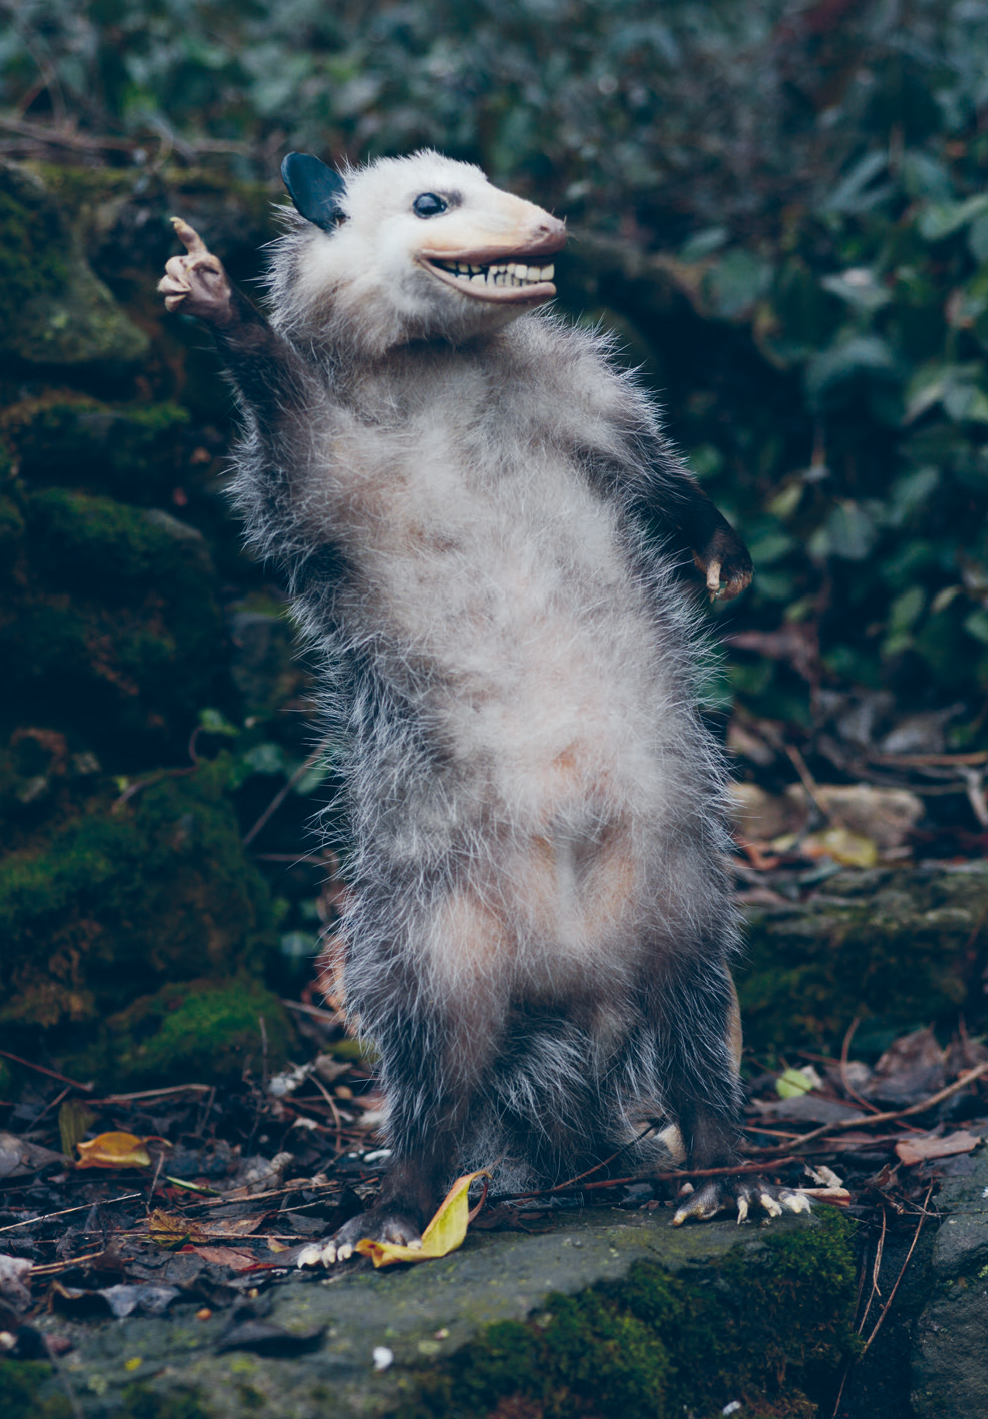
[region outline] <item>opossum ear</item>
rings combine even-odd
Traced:
[[[338,173],[311,154],[293,152],[286,156],[281,165],[281,175],[295,208],[305,219],[326,230],[330,230],[344,215],[341,198],[345,191],[345,182]]]

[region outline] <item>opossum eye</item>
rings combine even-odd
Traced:
[[[413,203],[413,210],[418,217],[425,218],[440,214],[447,209],[447,202],[433,193],[425,193],[418,196]]]

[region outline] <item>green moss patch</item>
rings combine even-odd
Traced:
[[[215,574],[202,536],[169,514],[55,486],[27,490],[13,482],[0,502],[0,540],[7,554],[7,584],[0,598],[0,659],[6,676],[0,730],[36,724],[71,735],[75,747],[92,749],[106,768],[126,768],[182,750],[200,706],[213,703],[226,639],[215,597]],[[149,417],[142,437],[154,438],[154,419]]]
[[[76,369],[124,370],[148,354],[149,342],[90,269],[59,208],[34,173],[4,163],[0,167],[0,324],[5,329],[4,354],[22,365]]]
[[[257,972],[273,939],[274,915],[266,884],[243,852],[237,822],[226,793],[230,764],[222,759],[200,764],[193,773],[162,777],[116,808],[102,803],[53,832],[39,846],[9,854],[0,865],[0,1028],[53,1032],[49,1047],[63,1056],[85,1056],[93,1068],[132,1068],[143,1077],[178,1065],[175,1038],[184,1037],[186,1015],[166,1029],[176,1004],[172,998],[150,1005],[145,997],[186,982]],[[257,1036],[257,1012],[264,1013],[270,1042],[283,1041],[284,1018],[277,1003],[267,996],[232,1012],[229,1003],[201,1007],[202,1018],[187,1030],[202,1029],[209,1011],[225,1033],[217,1048],[224,1069],[247,1048],[245,1032]],[[119,1039],[108,1019],[133,1005],[136,1016],[120,1020]],[[147,1038],[160,1025],[168,1041],[152,1051]],[[247,1000],[247,986],[230,985],[231,998]]]
[[[624,1419],[674,1419],[688,1413],[699,1419],[720,1415],[725,1405],[739,1399],[751,1419],[812,1419],[850,1347],[857,1274],[852,1249],[853,1223],[826,1210],[815,1227],[774,1236],[767,1230],[763,1245],[736,1249],[714,1266],[697,1266],[675,1277],[651,1261],[636,1262],[624,1281],[599,1285],[577,1296],[551,1295],[542,1313],[526,1322],[498,1322],[455,1356],[441,1371],[419,1373],[417,1397],[398,1411],[403,1419],[474,1419],[480,1415],[524,1415],[526,1419],[620,1416]]]
[[[102,1072],[152,1085],[193,1078],[203,1082],[236,1081],[248,1066],[258,1075],[264,1062],[271,1069],[279,1069],[287,1059],[291,1028],[279,999],[253,979],[243,976],[220,984],[207,979],[173,984],[138,1000],[107,1021],[97,1046],[72,1064],[89,1074],[93,1065]]]
[[[32,482],[57,483],[106,491],[128,503],[146,504],[167,499],[179,479],[182,435],[190,420],[187,411],[172,401],[143,405],[113,405],[90,398],[58,393],[22,400],[0,415],[0,433],[16,458],[20,474]]]

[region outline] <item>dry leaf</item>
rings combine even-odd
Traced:
[[[59,1110],[58,1121],[62,1152],[66,1158],[72,1158],[74,1149],[97,1120],[98,1115],[85,1101],[74,1099],[63,1102]]]
[[[202,1230],[211,1238],[230,1238],[249,1235],[256,1231],[268,1214],[264,1212],[243,1217],[211,1220],[207,1220],[203,1225]]]
[[[101,1168],[149,1167],[151,1160],[144,1146],[144,1141],[133,1134],[122,1132],[106,1132],[87,1142],[76,1143],[80,1158],[76,1165],[77,1169],[94,1167]]]
[[[925,1161],[970,1152],[980,1143],[981,1139],[965,1130],[961,1130],[943,1137],[938,1137],[931,1134],[906,1138],[896,1144],[895,1151],[902,1162],[909,1167]]]
[[[801,845],[803,855],[810,858],[826,856],[843,866],[852,866],[868,869],[878,865],[878,845],[873,839],[839,826],[833,826],[819,833],[811,834],[804,839]]]
[[[465,1238],[469,1221],[476,1215],[486,1196],[486,1186],[480,1202],[471,1212],[468,1201],[468,1190],[471,1183],[478,1178],[491,1176],[486,1169],[458,1178],[421,1236],[421,1243],[416,1247],[379,1242],[368,1239],[358,1240],[355,1250],[361,1254],[370,1257],[376,1267],[402,1262],[415,1262],[443,1257],[460,1246]]]
[[[204,1243],[208,1238],[202,1227],[177,1214],[171,1214],[161,1209],[154,1209],[149,1218],[149,1237],[159,1245],[174,1248],[190,1243]]]
[[[195,1254],[207,1261],[218,1265],[227,1266],[238,1273],[249,1269],[257,1264],[257,1257],[252,1253],[238,1249],[222,1246],[194,1245],[183,1249]]]

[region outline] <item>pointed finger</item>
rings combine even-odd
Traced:
[[[171,220],[175,233],[190,255],[203,255],[208,254],[208,249],[197,232],[186,222],[181,217],[173,216]]]

